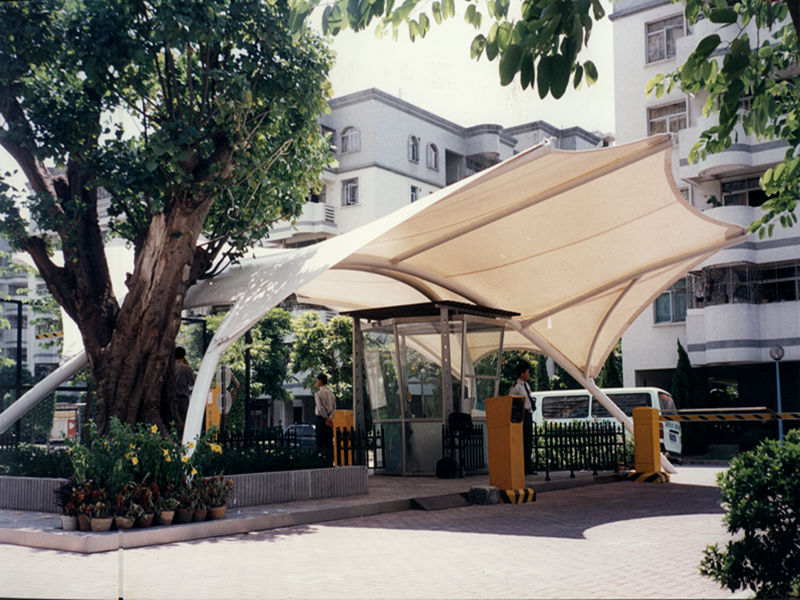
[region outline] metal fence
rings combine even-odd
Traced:
[[[451,458],[457,463],[458,477],[464,477],[465,473],[485,469],[483,425],[479,424],[471,424],[455,428],[450,428],[446,425],[442,425],[442,456]]]
[[[248,448],[257,447],[286,448],[297,448],[300,444],[296,431],[292,430],[288,431],[284,431],[279,427],[275,427],[261,430],[249,431],[236,434],[230,434],[223,431],[219,433],[217,441],[223,448]]]
[[[385,469],[384,442],[384,431],[382,426],[371,431],[349,428],[336,430],[335,441],[336,465],[357,465],[366,466],[376,469]]]
[[[588,423],[583,422],[549,423],[534,427],[532,445],[534,470],[546,472],[546,480],[550,480],[550,471],[570,471],[570,477],[575,477],[574,472],[578,470],[590,470],[596,475],[599,470],[608,470],[619,471],[621,467],[626,469],[632,466],[632,453],[626,452],[626,437],[624,427],[620,424],[609,422]]]

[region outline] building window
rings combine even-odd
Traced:
[[[689,308],[700,308],[725,304],[740,303],[759,304],[800,300],[800,261],[781,262],[757,265],[748,263],[743,263],[722,267],[714,267],[706,268],[699,272],[690,273],[688,277],[691,291]]]
[[[410,161],[415,163],[419,162],[419,139],[415,136],[409,136],[408,147],[408,157]]]
[[[685,321],[687,304],[686,299],[686,280],[682,279],[674,284],[657,298],[654,304],[655,322],[660,323],[681,322]]]
[[[342,206],[352,206],[358,204],[358,179],[355,178],[342,181]]]
[[[427,149],[427,167],[433,169],[438,170],[439,166],[439,159],[438,150],[435,144],[428,144]]]
[[[417,186],[412,185],[410,188],[410,200],[412,203],[417,201],[420,198],[421,194],[421,188]]]
[[[360,151],[360,131],[354,127],[348,127],[341,133],[341,153],[350,153]]]
[[[648,108],[648,135],[670,132],[676,132],[687,127],[687,110],[685,101],[680,101],[674,103],[658,107]]]
[[[686,34],[683,15],[676,15],[676,16],[646,24],[647,48],[647,63],[659,61],[676,56],[676,40],[682,37]]]
[[[761,188],[759,182],[759,178],[755,177],[722,183],[722,197],[724,206],[748,206],[757,207],[762,205],[767,199],[766,193]]]

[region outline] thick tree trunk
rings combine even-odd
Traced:
[[[157,424],[162,430],[173,422],[182,423],[184,417],[173,413],[174,390],[171,386],[174,342],[179,329],[184,295],[191,281],[190,277],[199,231],[208,210],[209,202],[198,208],[188,208],[178,201],[172,213],[159,215],[153,219],[146,241],[138,254],[134,272],[129,279],[131,287],[119,312],[110,342],[89,352],[90,368],[97,384],[97,420],[100,431],[106,431],[111,415],[128,422],[143,422]]]

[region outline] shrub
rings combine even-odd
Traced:
[[[728,511],[723,520],[729,532],[736,537],[722,551],[716,544],[706,548],[700,567],[700,573],[716,580],[720,585],[733,591],[746,587],[754,591],[756,598],[778,598],[797,597],[800,592],[800,430],[792,430],[787,434],[784,446],[774,440],[765,440],[754,450],[745,452],[734,458],[728,471],[720,474],[718,479],[722,492],[722,504]]]
[[[32,477],[54,477],[69,478],[73,472],[69,455],[63,450],[53,450],[49,452],[45,448],[29,444],[20,444],[17,448],[0,449],[0,475]]]

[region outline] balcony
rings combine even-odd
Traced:
[[[339,232],[336,220],[336,207],[322,202],[307,202],[304,206],[301,214],[294,223],[283,221],[276,223],[270,233],[270,240],[282,242],[286,244],[302,243],[307,241],[324,239],[338,234]]]

